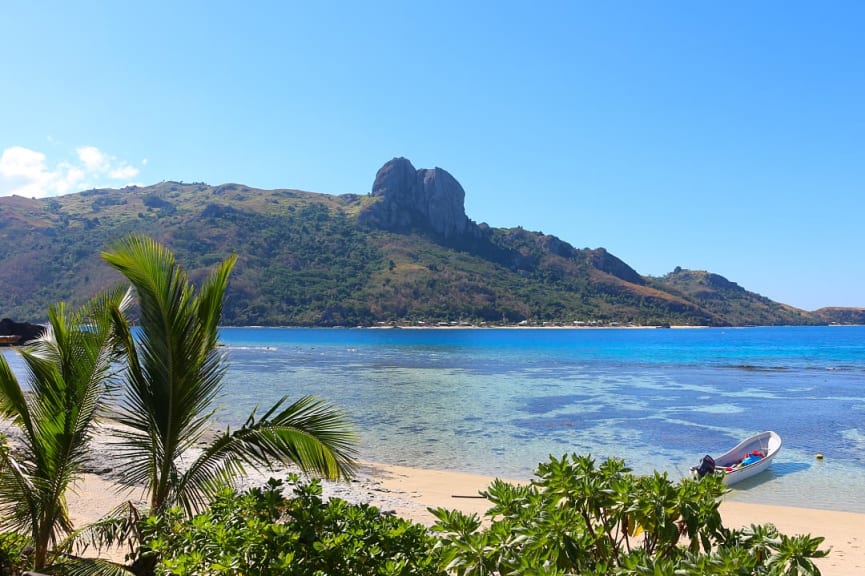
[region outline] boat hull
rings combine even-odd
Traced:
[[[766,431],[747,438],[720,456],[715,458],[715,474],[723,474],[723,481],[725,485],[729,486],[756,475],[764,471],[770,466],[772,461],[781,449],[782,441],[779,435],[772,431]],[[764,457],[752,463],[745,465],[741,465],[742,460],[754,451],[760,452]]]

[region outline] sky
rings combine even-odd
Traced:
[[[394,156],[408,157],[416,168],[442,167],[464,187],[466,213],[473,221],[551,233],[579,248],[605,248],[644,275],[660,276],[678,267],[711,271],[773,300],[809,310],[827,306],[865,306],[865,3],[854,1],[811,2],[479,1],[262,2],[174,1],[125,2],[4,0],[0,28],[0,195],[44,197],[90,189],[173,180],[217,184],[236,182],[263,189],[291,188],[331,194],[369,193],[377,169]]]

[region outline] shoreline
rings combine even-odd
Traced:
[[[563,330],[597,330],[620,329],[646,330],[651,329],[686,329],[771,327],[769,326],[742,326],[718,327],[703,325],[643,325],[623,323],[619,324],[571,324],[556,322],[549,322],[541,324],[448,324],[444,325],[434,324],[394,324],[346,326],[273,326],[261,325],[241,326],[227,325],[218,327],[222,329],[260,329],[264,330],[273,329],[307,330],[391,330],[395,329],[418,330],[468,330],[472,329],[485,330],[525,330],[540,329]]]
[[[489,508],[487,500],[476,497],[495,478],[471,473],[424,469],[362,461],[359,467],[357,477],[349,482],[322,481],[324,498],[338,497],[354,504],[367,504],[430,527],[434,519],[428,508],[441,507],[481,515]],[[720,508],[725,527],[740,528],[755,524],[773,523],[782,533],[792,536],[809,533],[812,537],[823,536],[825,540],[821,548],[831,548],[830,556],[814,560],[824,576],[854,576],[865,572],[865,514],[731,501],[723,501]],[[121,485],[104,473],[87,473],[75,486],[69,502],[73,522],[78,526],[94,521],[125,499],[141,500],[141,489]],[[254,470],[237,485],[242,489],[264,483],[269,477],[283,478],[290,469]],[[122,561],[124,551],[102,551],[101,556]],[[503,479],[514,482],[525,480]]]
[[[355,479],[347,482],[322,481],[322,496],[326,499],[336,497],[353,504],[366,504],[428,526],[435,521],[428,508],[441,507],[481,515],[489,508],[487,500],[477,497],[496,477],[464,472],[418,468],[360,460]],[[746,527],[752,524],[774,524],[780,532],[790,536],[805,534],[826,539],[820,548],[832,550],[828,557],[814,560],[824,576],[852,576],[865,573],[865,513],[852,512],[725,500],[720,509],[725,527],[733,529]],[[109,459],[94,459],[92,465],[71,488],[68,498],[71,518],[76,528],[97,520],[125,501],[130,500],[143,504],[144,495],[141,488],[122,484]],[[239,490],[264,484],[270,477],[285,478],[292,468],[275,467],[269,470],[255,469],[236,483]],[[97,434],[92,447],[94,453],[108,456],[110,438],[103,432]],[[121,562],[127,550],[111,549],[100,551],[99,556]],[[0,420],[0,433],[12,433],[10,423]],[[528,479],[501,478],[511,482],[524,482]]]
[[[719,508],[726,528],[741,528],[756,524],[773,523],[780,532],[790,536],[809,534],[813,537],[823,536],[825,540],[821,548],[831,548],[831,552],[827,557],[814,560],[824,576],[852,576],[865,573],[865,514],[860,513],[749,503],[725,500]],[[420,469],[376,463],[368,465],[379,472],[381,486],[388,490],[408,496],[412,502],[425,504],[419,512],[416,507],[396,510],[399,515],[427,525],[431,523],[433,516],[426,510],[426,506],[450,508],[481,515],[488,507],[487,500],[458,496],[474,495],[485,488],[495,478],[458,472]]]

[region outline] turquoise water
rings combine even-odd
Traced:
[[[551,455],[575,452],[602,458],[620,456],[638,473],[662,470],[678,479],[705,453],[718,455],[752,433],[772,428],[782,436],[785,445],[768,472],[735,486],[731,498],[736,500],[865,512],[865,327],[796,327],[725,329],[445,329],[304,329],[224,328],[220,334],[230,361],[220,420],[238,426],[256,403],[264,408],[283,395],[316,394],[344,408],[361,433],[361,457],[392,464],[463,471],[517,479],[529,478],[537,463]]]

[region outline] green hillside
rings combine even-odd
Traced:
[[[291,190],[258,190],[234,183],[218,186],[165,182],[152,186],[87,191],[48,199],[0,198],[0,316],[41,322],[50,303],[63,300],[76,305],[120,279],[99,260],[99,253],[125,234],[142,231],[168,245],[194,276],[201,276],[231,252],[239,256],[227,295],[224,319],[230,325],[344,325],[470,323],[476,324],[609,323],[712,325],[764,325],[826,323],[826,318],[774,302],[710,273],[678,270],[662,278],[645,278],[603,249],[576,249],[555,237],[525,230],[493,228],[468,221],[463,232],[445,237],[423,221],[415,207],[376,194],[336,196]],[[394,210],[406,210],[397,227],[391,222]],[[462,196],[452,199],[461,208]]]

